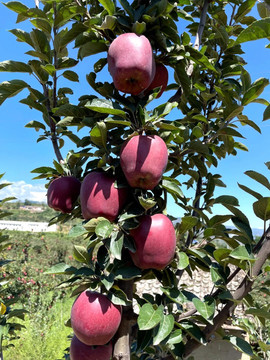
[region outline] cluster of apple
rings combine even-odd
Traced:
[[[50,185],[48,191],[48,206],[65,213],[71,211],[75,200],[80,196],[81,209],[83,218],[87,220],[92,218],[103,217],[111,221],[115,220],[128,200],[128,187],[114,187],[116,178],[101,171],[92,171],[84,179],[81,185],[75,177],[63,177],[53,180]],[[168,157],[167,147],[164,141],[157,135],[136,135],[125,141],[121,149],[120,156],[120,165],[128,183],[133,188],[139,188],[147,190],[153,190],[159,183],[167,165]],[[136,253],[130,253],[135,265],[142,269],[147,269],[152,268],[160,270],[165,268],[170,262],[174,256],[176,243],[175,233],[173,225],[167,216],[160,214],[142,216],[138,227],[130,231],[130,234],[134,240],[136,245]]]
[[[71,360],[87,360],[91,359],[100,360],[110,360],[112,356],[112,345],[111,340],[117,331],[121,321],[122,309],[120,305],[114,305],[105,295],[87,290],[79,295],[72,306],[71,313],[71,325],[73,329],[74,335],[71,342],[70,349],[70,356]]]
[[[125,33],[120,35],[112,41],[108,51],[108,69],[113,79],[115,87],[120,91],[134,95],[144,94],[148,94],[155,88],[160,87],[160,91],[157,97],[160,97],[167,85],[168,79],[168,72],[166,67],[161,63],[157,63],[154,58],[151,45],[148,39],[143,35],[140,36],[134,33]]]

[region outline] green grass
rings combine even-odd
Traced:
[[[39,312],[26,317],[25,321],[22,323],[27,327],[19,333],[20,339],[13,341],[15,347],[10,347],[4,351],[4,359],[21,360],[56,360],[64,358],[65,349],[69,346],[69,341],[68,336],[72,334],[72,329],[65,326],[64,323],[69,319],[71,307],[74,299],[66,298],[67,299],[57,301],[50,310],[43,315]]]

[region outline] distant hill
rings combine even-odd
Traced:
[[[47,222],[57,214],[54,210],[48,207],[47,204],[43,203],[31,202],[27,201],[27,203],[17,202],[7,202],[2,205],[2,210],[10,214],[4,218],[6,219],[4,220],[21,221],[45,222]]]

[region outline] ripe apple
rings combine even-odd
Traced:
[[[52,208],[57,211],[61,211],[63,213],[70,213],[74,206],[74,204],[78,197],[80,193],[80,189],[81,185],[80,181],[76,178],[72,176],[64,176],[54,179],[50,184],[47,193],[47,200],[48,206]]]
[[[120,35],[112,41],[108,51],[108,69],[113,79],[115,87],[120,91],[134,95],[138,95],[149,86],[153,79],[155,74],[155,64],[152,47],[148,39],[143,35],[139,36],[134,33],[125,33]]]
[[[149,268],[160,270],[164,269],[171,261],[174,257],[176,245],[176,238],[174,226],[169,218],[162,214],[156,214],[151,216],[147,215],[143,216],[138,227],[131,230],[130,234],[134,239],[136,246],[136,252],[134,253],[130,252],[134,264],[141,269],[151,269]]]
[[[146,94],[150,93],[149,92],[155,88],[160,87],[162,87],[161,88],[156,98],[159,98],[167,87],[168,79],[168,71],[166,67],[161,63],[156,63],[156,72],[153,80],[149,86],[145,91]]]
[[[130,186],[136,188],[136,187],[148,190],[152,190],[159,183],[167,165],[168,159],[168,153],[166,144],[158,135],[136,135],[124,143],[121,149],[120,156],[120,161],[121,167]]]
[[[110,341],[117,331],[121,321],[122,310],[121,306],[113,304],[105,295],[87,290],[86,290],[78,296],[73,305],[71,311],[71,325],[76,336],[80,341],[87,345],[104,345]]]
[[[126,201],[128,193],[126,188],[118,188],[114,187],[115,179],[114,177],[110,176],[103,172],[94,171],[88,174],[84,179],[82,183],[80,194],[80,198],[82,214],[84,219],[87,219],[99,217],[105,217],[110,221],[114,221],[117,216],[124,205]]]
[[[73,360],[110,360],[112,356],[112,344],[110,341],[110,343],[106,345],[96,346],[90,346],[83,343],[75,336],[72,337],[70,348],[70,359]]]

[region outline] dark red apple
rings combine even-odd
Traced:
[[[70,213],[74,206],[74,204],[78,197],[80,193],[80,189],[81,185],[80,181],[76,178],[72,176],[64,176],[53,180],[50,184],[47,193],[47,200],[48,206],[52,208],[57,211],[61,211],[63,213]]]
[[[138,227],[130,231],[130,234],[134,240],[136,245],[136,253],[130,253],[134,264],[141,269],[151,269],[149,268],[160,270],[164,269],[171,261],[174,257],[176,245],[176,238],[174,226],[169,218],[162,214],[156,214],[152,216],[148,215],[143,216]]]
[[[96,346],[90,346],[83,343],[75,336],[72,337],[70,348],[70,360],[110,360],[112,356],[112,344],[110,341],[110,343],[106,345]]]
[[[128,194],[127,188],[117,188],[114,186],[116,178],[110,176],[103,172],[90,172],[84,179],[82,183],[80,194],[80,198],[82,214],[84,219],[87,219],[99,217],[104,217],[111,221],[115,220],[126,201]]]
[[[115,305],[103,294],[86,290],[79,295],[72,306],[71,313],[71,325],[76,336],[80,341],[87,345],[104,345],[108,343],[116,333],[121,321],[122,309],[120,305]]]
[[[130,186],[136,188],[136,187],[148,190],[152,190],[159,183],[167,165],[168,159],[168,151],[165,143],[158,135],[136,135],[123,144],[120,154],[120,163],[125,176]]]
[[[158,87],[162,87],[161,88],[156,98],[159,98],[162,94],[166,88],[168,83],[168,71],[166,67],[161,63],[156,63],[156,72],[153,80],[149,86],[145,91],[146,95],[147,94],[152,90]]]
[[[118,36],[111,44],[108,51],[108,68],[113,80],[115,87],[120,91],[134,95],[138,95],[149,86],[153,79],[155,74],[155,64],[152,47],[148,39],[143,35],[139,36],[134,33],[125,33]]]

